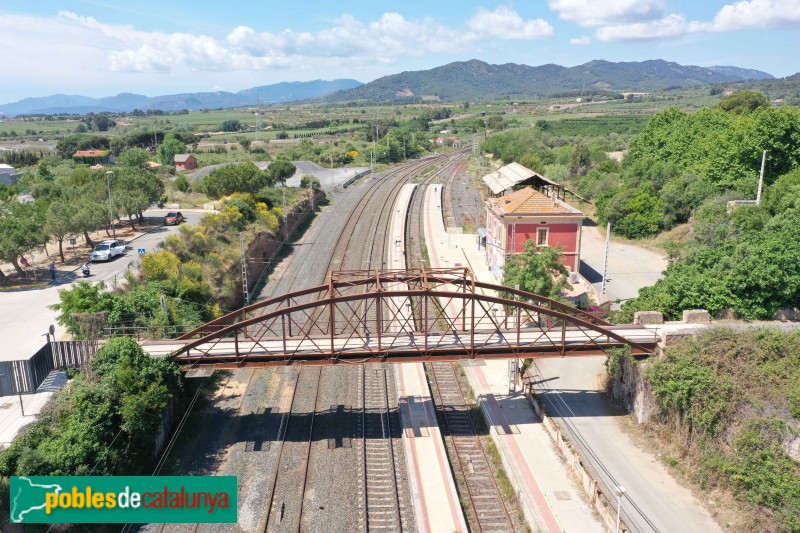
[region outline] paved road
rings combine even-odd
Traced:
[[[679,485],[655,456],[635,445],[620,424],[621,420],[611,408],[602,390],[606,373],[604,356],[577,359],[538,359],[534,368],[542,376],[538,388],[550,414],[557,420],[571,440],[581,449],[589,465],[608,486],[623,485],[627,495],[622,507],[623,513],[634,532],[713,532],[721,530],[687,490]],[[666,266],[666,256],[639,246],[612,241],[609,256],[609,267],[606,294],[612,300],[636,297],[641,288],[656,283]],[[581,272],[599,291],[601,287],[605,247],[605,228],[585,225],[582,233]]]
[[[608,280],[606,286],[606,295],[610,300],[635,298],[640,288],[652,285],[660,278],[667,265],[666,255],[637,245],[612,240],[609,250]],[[599,293],[601,289],[605,250],[605,227],[588,226],[589,220],[585,219],[581,240],[581,274],[595,286]]]
[[[125,242],[126,246],[125,254],[107,262],[96,262],[91,264],[91,275],[89,281],[104,281],[108,283],[112,282],[116,279],[120,281],[124,278],[124,274],[127,269],[139,261],[138,250],[143,248],[146,253],[151,253],[157,249],[157,245],[169,235],[178,232],[178,226],[160,226],[130,241]],[[186,224],[197,224],[205,213],[201,211],[180,211],[186,218]],[[150,210],[145,212],[145,217],[163,217],[169,210]],[[75,274],[80,276],[80,269]]]
[[[67,332],[55,322],[56,313],[48,307],[59,302],[58,291],[68,287],[76,281],[82,280],[79,267],[74,270],[59,270],[56,284],[24,290],[0,292],[0,336],[3,340],[0,350],[0,361],[25,359],[33,355],[45,342],[44,334],[52,323],[56,329],[56,337],[59,338]],[[165,227],[158,228],[127,243],[128,249],[125,254],[107,263],[93,263],[91,269],[92,275],[88,280],[93,282],[104,281],[109,284],[115,280],[124,280],[124,272],[129,266],[138,261],[137,248],[143,248],[149,253],[168,235],[177,231],[177,226]],[[203,214],[199,212],[182,211],[190,224],[197,223]],[[167,210],[152,210],[145,212],[145,217],[163,217]]]
[[[622,506],[623,515],[634,533],[669,532],[686,532],[709,533],[722,531],[689,491],[674,479],[655,455],[637,446],[622,428],[620,418],[610,409],[602,390],[602,377],[605,373],[605,357],[586,357],[579,360],[560,358],[537,360],[535,367],[541,375],[538,387],[540,396],[545,402],[547,412],[559,422],[572,442],[580,448],[590,467],[609,486],[622,485],[627,491]]]

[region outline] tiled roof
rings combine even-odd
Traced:
[[[496,199],[497,205],[505,214],[512,215],[563,214],[572,214],[579,215],[581,212],[565,203],[548,197],[532,188],[527,187]]]
[[[187,161],[189,157],[194,157],[190,155],[192,154],[176,154],[174,157],[174,162],[185,162]]]
[[[103,150],[77,150],[73,156],[74,157],[99,157],[107,155],[109,151]]]

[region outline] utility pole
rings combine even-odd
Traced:
[[[333,162],[333,156],[332,153],[330,157],[331,165],[331,190],[332,192],[335,186]]]
[[[762,193],[763,183],[765,168],[766,150],[764,150],[762,154],[762,160],[761,164],[760,175],[757,192],[756,205],[760,205],[761,193]]]
[[[240,231],[241,260],[242,270],[243,296],[244,298],[244,305],[248,305],[250,297],[249,293],[247,272],[246,257],[246,252],[244,238],[244,233]]]
[[[311,213],[313,213],[315,209],[314,206],[314,200],[315,192],[313,186],[313,182],[314,181],[310,180],[309,185],[310,197]]]
[[[604,262],[603,275],[602,287],[601,294],[605,296],[606,288],[608,263],[610,239],[611,225],[610,221],[607,225]]]

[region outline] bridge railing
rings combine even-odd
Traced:
[[[421,283],[415,276],[407,286],[405,274],[376,281],[375,291],[359,292],[359,281],[335,285],[332,281],[323,296],[318,299],[275,308],[253,316],[240,315],[241,320],[221,327],[199,339],[187,339],[173,354],[176,360],[186,363],[284,364],[294,362],[331,362],[362,359],[401,360],[426,360],[433,357],[532,357],[546,355],[582,355],[599,354],[612,347],[631,346],[635,356],[653,353],[656,343],[655,331],[639,328],[624,332],[588,314],[549,299],[539,299],[535,304],[518,291],[510,292],[515,299],[487,295],[473,290],[465,283],[452,283],[452,278],[430,276]],[[285,304],[291,300],[284,297],[281,301]]]

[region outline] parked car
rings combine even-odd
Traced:
[[[169,212],[164,219],[164,225],[178,225],[185,220],[185,219],[181,212]]]
[[[91,254],[90,259],[92,261],[110,261],[114,256],[123,255],[125,251],[125,244],[120,241],[114,240],[106,240],[97,245]]]

